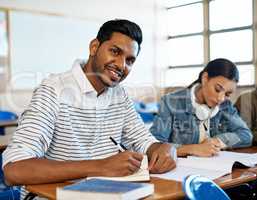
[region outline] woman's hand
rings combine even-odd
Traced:
[[[192,150],[192,155],[204,157],[210,157],[218,154],[222,147],[221,144],[218,139],[214,138],[210,139],[207,139],[203,141],[203,142],[199,144],[195,144]]]
[[[205,139],[202,143],[198,144],[195,144],[183,145],[177,149],[178,155],[179,156],[184,156],[191,155],[203,157],[210,157],[218,154],[221,149],[223,148],[222,144],[218,138],[212,138],[208,139]]]

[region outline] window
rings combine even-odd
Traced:
[[[202,8],[203,10],[202,4],[194,4],[191,6],[187,6],[175,8],[170,12],[168,12],[168,17],[167,19],[169,23],[168,30],[168,34],[171,35],[176,35],[190,33],[199,32],[203,31],[203,19]]]
[[[257,48],[255,43],[254,35],[256,35],[256,29],[253,25],[253,19],[256,18],[257,10],[253,9],[255,1],[251,0],[201,0],[203,1],[189,0],[174,0],[165,2],[167,15],[164,21],[167,25],[168,39],[168,47],[169,57],[167,61],[169,66],[164,76],[164,86],[186,86],[194,80],[198,78],[198,74],[205,65],[211,60],[221,57],[229,59],[237,64],[240,74],[240,78],[239,85],[254,85],[256,82],[255,78],[256,62],[255,49]]]
[[[191,36],[193,37],[178,38],[169,40],[168,44],[169,46],[169,56],[170,62],[172,66],[183,65],[198,64],[202,64],[203,62],[203,37],[201,36]]]
[[[181,68],[169,69],[166,74],[166,77],[171,77],[165,79],[165,83],[164,84],[168,86],[172,85],[173,86],[179,86],[183,85],[188,86],[195,81],[198,77],[198,75],[202,69],[202,67],[194,67],[190,68]]]
[[[217,30],[230,28],[235,27],[240,27],[245,26],[252,25],[252,0],[214,0],[216,1],[211,1],[209,5],[210,7],[210,29],[213,30]]]
[[[214,59],[218,57],[224,57],[231,60],[231,61],[236,62],[252,61],[253,50],[252,47],[252,30],[247,29],[247,30],[236,31],[228,32],[224,32],[210,35],[210,54],[211,59]]]
[[[0,11],[0,73],[3,73],[4,68],[7,64],[8,56],[8,47],[7,30],[7,21],[6,12],[1,10]]]

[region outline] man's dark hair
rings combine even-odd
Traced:
[[[123,34],[129,37],[137,42],[139,47],[138,54],[140,50],[140,46],[142,42],[142,32],[140,26],[135,23],[128,20],[122,19],[114,19],[116,20],[111,20],[104,23],[100,28],[97,35],[97,38],[101,45],[104,41],[105,41],[109,40],[114,32],[118,32]]]

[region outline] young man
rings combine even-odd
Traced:
[[[141,28],[135,23],[125,20],[112,20],[103,24],[98,33],[97,38],[91,41],[89,48],[90,54],[87,62],[76,61],[70,71],[49,77],[34,92],[30,105],[21,116],[18,127],[11,143],[3,154],[3,167],[6,180],[10,185],[22,185],[57,182],[91,176],[122,176],[131,174],[139,169],[144,152],[148,155],[150,161],[149,168],[152,173],[160,173],[168,171],[175,167],[175,163],[170,154],[170,144],[160,144],[144,126],[133,107],[133,103],[128,97],[125,91],[119,84],[129,73],[139,53],[142,40]],[[110,139],[110,135],[119,143],[123,143],[128,150],[119,154],[116,146]]]

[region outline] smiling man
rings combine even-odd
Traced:
[[[130,175],[139,169],[144,152],[148,155],[150,161],[149,168],[152,173],[160,173],[168,171],[175,167],[175,163],[170,154],[171,145],[158,142],[145,127],[142,121],[134,109],[132,101],[128,97],[124,89],[119,84],[129,73],[139,53],[142,40],[141,28],[136,24],[127,20],[112,20],[103,24],[98,33],[97,38],[92,40],[89,47],[90,53],[87,62],[77,60],[70,71],[60,74],[50,76],[35,90],[29,107],[25,110],[20,119],[19,124],[11,143],[3,154],[3,164],[6,181],[12,185],[21,185],[58,182],[90,176],[119,176]],[[110,136],[123,145],[129,150],[119,153],[116,145],[110,140]],[[22,199],[26,192],[23,187],[22,192]]]

